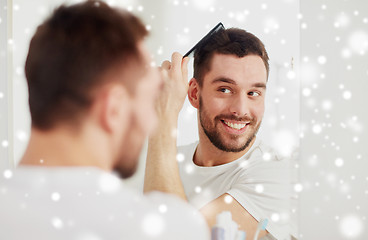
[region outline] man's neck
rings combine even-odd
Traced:
[[[219,149],[215,146],[210,141],[207,136],[204,136],[200,134],[199,141],[196,151],[193,157],[193,160],[196,165],[208,167],[212,166],[216,166],[226,164],[238,159],[248,152],[251,147],[255,143],[256,136],[245,149],[239,152],[227,152]]]
[[[96,133],[92,133],[86,134],[84,131],[83,133],[70,131],[70,129],[58,128],[47,131],[42,131],[32,128],[30,141],[19,165],[48,166],[92,166],[107,170],[111,170],[111,166],[109,166],[109,157],[104,150],[105,148],[100,144],[97,146],[95,140],[102,136],[96,136]]]

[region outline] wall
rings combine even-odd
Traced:
[[[300,233],[303,239],[368,239],[367,219],[368,207],[368,161],[367,134],[368,112],[366,108],[368,100],[367,94],[368,88],[368,2],[356,0],[347,1],[343,0],[334,1],[330,0],[310,0],[301,2],[301,74],[302,78],[301,119],[301,145],[300,176],[303,188],[300,194]]]
[[[0,169],[4,169],[13,167],[13,160],[11,156],[13,151],[12,146],[13,146],[12,135],[12,91],[10,78],[12,76],[8,74],[8,69],[11,69],[12,52],[11,21],[7,20],[11,18],[11,11],[8,10],[6,0],[1,0],[0,3],[0,72]]]

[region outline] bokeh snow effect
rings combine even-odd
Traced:
[[[153,58],[152,65],[158,65],[174,51],[185,53],[210,29],[221,20],[226,27],[242,27],[259,36],[265,43],[271,59],[271,69],[265,116],[260,134],[265,137],[285,155],[295,154],[295,150],[302,147],[295,167],[300,173],[300,179],[291,187],[299,201],[298,207],[292,207],[292,213],[299,216],[299,239],[368,239],[367,221],[368,205],[368,162],[367,134],[365,125],[368,121],[368,114],[366,110],[368,83],[368,6],[365,1],[355,0],[300,0],[258,1],[180,0],[107,0],[110,5],[123,7],[143,18],[151,35],[147,42]],[[23,68],[29,40],[38,24],[61,2],[77,2],[79,1],[43,0],[35,1],[13,0],[14,37],[1,41],[0,55],[2,62],[8,49],[14,53],[13,93],[8,93],[6,86],[0,85],[0,109],[6,111],[8,95],[14,95],[13,138],[8,138],[6,118],[0,118],[2,125],[0,143],[2,156],[14,149],[16,161],[20,158],[29,137],[30,120],[27,105],[27,90],[24,79]],[[196,111],[186,102],[180,116],[178,135],[180,144],[188,143],[197,138]],[[141,227],[149,234],[155,235],[164,229],[164,223],[157,219],[158,215],[148,215]],[[121,186],[113,179],[101,177],[100,182],[101,191],[113,193]],[[63,228],[64,222],[56,216],[50,223],[57,229]],[[12,170],[4,170],[0,177],[12,178]],[[63,197],[53,192],[50,201],[57,201]],[[1,34],[7,17],[0,15]],[[176,158],[179,162],[184,161],[183,156],[179,153]],[[281,217],[275,214],[272,220],[277,221]],[[165,206],[161,206],[159,211],[166,212]],[[256,191],[263,191],[262,187],[258,185]],[[156,222],[155,228],[150,227],[152,222]],[[0,6],[1,11],[6,10],[6,6]],[[189,174],[193,169],[188,167],[186,170]],[[266,153],[264,159],[270,159]],[[199,187],[194,191],[201,192]]]

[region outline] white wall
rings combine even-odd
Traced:
[[[0,66],[0,169],[9,168],[9,142],[11,138],[9,135],[9,126],[11,131],[11,125],[9,125],[9,107],[10,105],[8,92],[9,92],[8,86],[9,84],[7,80],[8,76],[7,74],[9,54],[8,53],[8,23],[7,4],[6,0],[1,0],[0,3]]]
[[[302,78],[301,119],[302,131],[300,169],[303,186],[300,204],[301,215],[300,222],[300,231],[304,239],[368,239],[367,219],[368,215],[368,142],[367,133],[368,113],[367,109],[368,97],[368,2],[363,0],[337,1],[329,1],[310,0],[301,2],[302,23],[301,36],[301,58]]]

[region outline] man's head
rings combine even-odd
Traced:
[[[102,1],[88,1],[80,4],[59,7],[54,12],[37,30],[31,41],[26,63],[25,70],[29,91],[29,101],[32,124],[32,128],[46,132],[61,126],[70,128],[77,132],[81,130],[87,122],[94,122],[98,128],[109,136],[112,160],[125,176],[131,175],[136,163],[135,159],[126,159],[124,152],[130,151],[132,158],[137,158],[144,137],[152,128],[154,124],[147,123],[140,119],[144,113],[155,122],[154,107],[152,103],[156,95],[160,81],[158,74],[150,66],[150,61],[147,51],[143,45],[144,38],[147,34],[145,27],[138,18],[126,11],[118,10],[110,7]],[[128,139],[130,132],[140,133],[143,137],[136,137],[137,143]],[[128,143],[132,145],[127,148],[123,147]],[[147,93],[147,86],[152,90]]]
[[[266,85],[269,71],[268,56],[263,43],[256,37],[252,34],[240,29],[232,28],[219,31],[197,48],[194,55],[194,77],[191,81],[188,94],[191,104],[198,109],[199,121],[199,131],[205,135],[212,144],[222,151],[233,152],[240,152],[247,148],[254,138],[260,126],[263,117],[264,109],[264,101],[266,90]]]

